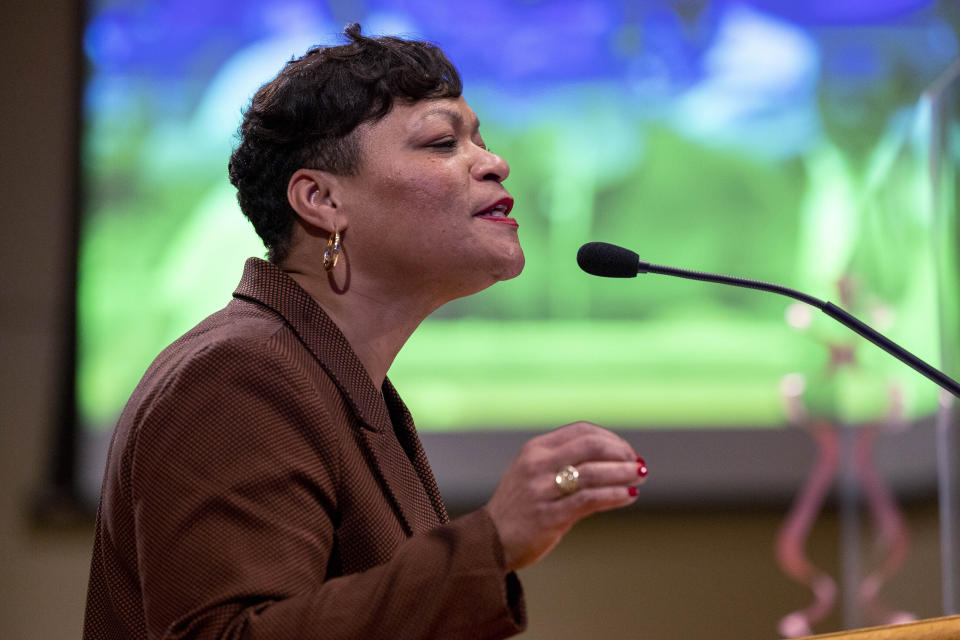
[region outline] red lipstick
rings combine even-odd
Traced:
[[[509,197],[504,197],[490,205],[473,216],[488,221],[509,225],[515,228],[519,226],[516,220],[508,216],[513,206],[513,199]]]

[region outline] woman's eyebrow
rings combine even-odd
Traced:
[[[443,115],[459,126],[463,126],[464,122],[463,116],[457,111],[444,107],[436,107],[425,112],[422,116],[423,119],[433,115]],[[473,118],[473,130],[475,131],[479,129],[480,124],[478,118]]]

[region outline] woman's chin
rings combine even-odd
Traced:
[[[511,247],[502,255],[497,257],[496,266],[490,271],[494,277],[494,282],[509,280],[518,276],[523,270],[525,263],[525,257],[522,249],[518,243]]]
[[[525,260],[522,250],[517,247],[517,251],[505,256],[501,256],[491,263],[484,269],[461,273],[452,284],[452,290],[446,301],[469,296],[480,292],[499,282],[514,278],[520,274],[524,268]]]
[[[507,280],[515,278],[521,274],[525,265],[525,257],[521,249],[518,247],[516,255],[512,257],[509,267],[505,273],[498,279],[503,280]]]

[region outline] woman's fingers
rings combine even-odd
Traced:
[[[630,444],[614,433],[604,428],[589,422],[579,421],[556,429],[534,439],[538,444],[550,448],[557,448],[578,439],[587,438],[602,438],[618,442],[630,449]]]
[[[625,489],[629,486],[634,486],[644,483],[646,476],[646,465],[631,460],[631,462],[593,462],[585,463],[575,466],[579,474],[578,482],[580,490],[608,487],[621,487]]]
[[[506,567],[513,570],[527,566],[549,552],[576,521],[595,512],[625,506],[633,502],[637,495],[637,486],[645,480],[646,468],[630,444],[615,434],[591,423],[580,422],[569,425],[533,439],[524,445],[518,455],[507,469],[486,508],[496,526],[504,551]],[[578,476],[572,484],[569,476],[564,482],[558,482],[558,473],[568,465],[577,468]]]
[[[566,442],[550,451],[549,455],[550,461],[558,467],[568,463],[577,466],[584,463],[598,461],[623,462],[631,462],[636,460],[636,454],[630,445],[618,437],[611,438],[596,434],[586,434]]]
[[[626,506],[634,502],[637,498],[637,492],[623,486],[605,486],[597,488],[583,489],[560,500],[554,501],[551,506],[557,510],[558,521],[573,523],[594,513]]]

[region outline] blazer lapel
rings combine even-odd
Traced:
[[[393,501],[399,517],[409,535],[430,530],[442,522],[437,515],[417,472],[398,441],[392,430],[375,432],[364,430],[363,435],[376,468],[380,474],[382,483]]]
[[[352,409],[361,427],[361,434],[371,460],[407,534],[431,528],[437,523],[424,521],[424,507],[432,514],[437,513],[433,497],[423,481],[423,473],[398,440],[384,396],[376,389],[356,355],[339,329],[314,300],[290,277],[273,264],[251,257],[246,263],[241,281],[234,293],[235,297],[244,298],[268,307],[281,315],[337,386]]]
[[[436,481],[421,442],[418,436],[411,414],[388,378],[384,381],[383,390],[383,396],[395,426],[396,436],[406,453],[406,457],[410,460],[433,507],[436,516],[440,525],[450,521]]]

